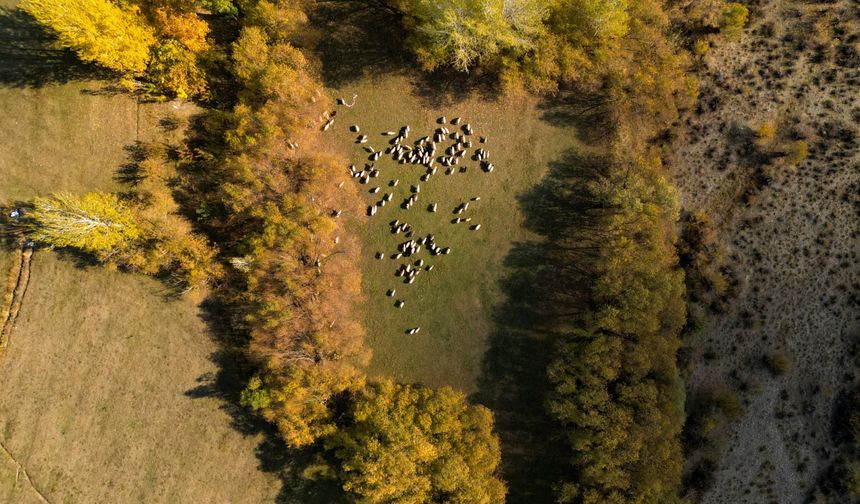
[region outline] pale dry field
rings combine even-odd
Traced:
[[[0,503],[39,503],[38,490],[52,503],[213,502],[275,502],[282,485],[276,469],[266,469],[257,454],[264,439],[254,428],[239,426],[216,381],[222,378],[214,358],[218,351],[194,299],[168,300],[162,284],[148,278],[79,265],[75,259],[41,249],[34,254],[30,284],[9,345],[0,356],[0,444]],[[0,4],[0,163],[0,202],[11,203],[61,190],[75,192],[119,189],[115,171],[129,159],[124,148],[139,140],[169,140],[179,134],[162,132],[158,122],[169,114],[184,118],[196,109],[184,103],[139,104],[131,97],[106,92],[106,81],[93,80],[90,70],[75,66],[74,59],[51,47],[29,21],[12,10],[15,0],[2,0]],[[0,252],[0,272],[9,268],[7,251]]]
[[[686,210],[706,209],[717,223],[726,248],[727,263],[738,275],[741,290],[725,314],[710,314],[707,327],[690,343],[698,356],[687,379],[688,390],[749,386],[743,395],[745,414],[724,431],[724,454],[717,466],[715,485],[700,500],[706,503],[800,503],[812,498],[814,485],[833,458],[831,427],[836,395],[857,381],[856,344],[860,329],[858,302],[858,273],[860,162],[857,139],[860,116],[860,59],[857,55],[860,17],[856,2],[843,1],[817,4],[773,0],[752,3],[751,24],[738,42],[721,44],[708,54],[699,114],[694,115],[673,167]],[[809,157],[795,171],[776,162],[764,170],[772,177],[749,206],[739,202],[742,194],[754,186],[755,165],[739,153],[740,138],[766,121],[774,122],[781,138],[803,138],[809,143]],[[792,363],[789,373],[774,377],[761,365],[764,354],[777,352],[788,356]],[[821,57],[816,55],[818,40],[824,41]]]

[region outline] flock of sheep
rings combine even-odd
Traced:
[[[392,177],[385,186],[375,181],[381,178],[382,172],[376,164],[385,156],[400,164],[408,164],[423,167],[424,172],[415,184],[411,185],[407,194],[400,204],[401,209],[408,210],[418,202],[421,191],[420,183],[427,183],[443,167],[445,175],[467,172],[466,159],[471,158],[484,173],[492,173],[495,167],[489,160],[489,152],[483,147],[475,148],[470,157],[469,150],[473,148],[474,128],[459,117],[449,120],[443,116],[437,119],[438,126],[433,133],[409,142],[411,128],[408,124],[395,131],[385,131],[380,134],[388,139],[388,146],[379,151],[369,144],[371,138],[366,134],[362,134],[360,126],[356,124],[349,126],[349,131],[356,134],[355,143],[361,145],[369,157],[361,169],[352,164],[348,168],[348,174],[362,185],[373,185],[368,191],[371,195],[382,193],[381,198],[366,209],[368,217],[373,217],[384,207],[393,201],[400,180]],[[393,260],[409,259],[408,263],[401,263],[394,274],[406,284],[413,284],[421,273],[432,271],[433,266],[421,258],[413,260],[423,249],[432,256],[447,255],[451,253],[451,248],[437,245],[433,233],[414,239],[415,230],[409,223],[395,220],[388,223],[392,234],[404,234],[407,240],[399,244],[396,251],[388,256]],[[467,213],[471,202],[480,201],[480,197],[476,196],[453,207],[451,224],[471,223],[472,219]],[[334,124],[336,111],[325,115],[322,130],[327,132]],[[434,214],[438,209],[438,202],[429,202],[425,210]],[[401,308],[406,305],[404,299],[395,299],[394,307]],[[413,327],[406,330],[406,334],[417,334],[421,327]],[[338,105],[351,106],[355,104],[354,96],[352,105],[347,104],[341,97],[337,99]],[[481,224],[469,224],[470,231],[479,231]],[[394,298],[397,290],[392,288],[385,293],[389,297]],[[387,256],[384,252],[376,252],[375,258],[381,260]],[[475,141],[483,145],[487,142],[486,137],[481,136]],[[336,210],[332,214],[338,217],[342,211]]]

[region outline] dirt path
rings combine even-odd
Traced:
[[[9,275],[10,280],[9,285],[15,287],[5,297],[4,301],[8,300],[2,311],[2,323],[0,331],[0,350],[8,346],[11,340],[11,336],[30,280],[30,266],[34,248],[30,246],[24,245],[13,257],[13,263]]]

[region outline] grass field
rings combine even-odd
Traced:
[[[524,228],[518,197],[538,182],[550,161],[559,157],[564,150],[575,146],[575,136],[569,128],[555,127],[544,121],[532,98],[496,100],[474,95],[461,99],[445,99],[443,104],[431,105],[418,92],[407,75],[390,74],[380,78],[363,78],[333,92],[349,99],[356,93],[359,97],[354,108],[339,107],[332,138],[360,169],[369,155],[361,148],[368,145],[381,150],[391,138],[380,134],[409,124],[412,129],[409,142],[434,132],[437,117],[446,115],[451,130],[459,129],[449,123],[451,118],[460,117],[474,127],[473,146],[487,149],[496,168],[493,173],[485,173],[468,156],[460,166],[466,166],[468,172],[445,175],[443,166],[426,184],[418,179],[426,170],[419,165],[399,164],[386,155],[375,165],[382,171],[379,177],[360,187],[368,206],[393,191],[395,198],[373,217],[365,217],[363,207],[355,223],[363,241],[362,264],[368,342],[374,353],[370,368],[371,373],[432,385],[449,384],[468,393],[475,393],[489,334],[494,330],[493,313],[504,301],[498,281],[509,273],[503,261],[514,243],[537,238]],[[388,223],[396,219],[413,225],[416,238],[432,233],[440,246],[453,248],[451,255],[434,257],[423,251],[415,256],[397,261],[389,257],[407,237],[390,233]],[[394,274],[399,263],[413,262],[421,257],[435,268],[418,276],[414,284],[407,285]],[[452,224],[454,206],[479,196],[462,217],[472,217],[472,222]],[[414,184],[421,185],[417,203],[406,211],[400,205]],[[368,144],[357,145],[347,127],[357,123],[370,138]],[[403,334],[407,328],[422,327],[416,336]],[[401,310],[394,307],[394,299],[402,299],[407,303]],[[344,166],[344,181],[358,185],[357,179],[350,179]],[[393,288],[397,291],[395,298],[385,297],[386,290]],[[438,203],[437,213],[428,212],[430,202]],[[391,179],[400,179],[397,188],[387,187]],[[379,194],[369,194],[370,188],[383,186]],[[385,252],[386,259],[375,260],[376,252]],[[487,136],[487,144],[478,144],[478,136]],[[473,224],[482,224],[476,232],[468,227]]]
[[[53,503],[136,502],[273,502],[283,490],[277,467],[262,469],[267,462],[257,455],[266,438],[220,399],[224,370],[216,363],[218,350],[194,300],[167,301],[161,284],[148,278],[77,265],[77,261],[49,251],[36,251],[31,280],[10,345],[0,357],[0,440],[18,463],[0,451],[0,503],[41,502],[21,472],[26,470],[36,488]],[[51,48],[45,36],[26,17],[12,10],[16,1],[0,0],[0,111],[0,202],[13,202],[56,191],[116,190],[115,170],[128,161],[125,148],[138,140],[165,139],[178,133],[163,133],[158,122],[168,114],[184,116],[194,112],[189,104],[138,104],[132,97],[106,92],[107,81],[94,80],[92,70],[77,64],[67,53]],[[0,272],[8,268],[8,251],[0,251]]]

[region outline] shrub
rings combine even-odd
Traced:
[[[790,371],[792,367],[792,363],[789,357],[784,353],[781,352],[777,353],[771,353],[764,356],[764,363],[768,370],[775,376],[783,375]]]
[[[736,37],[740,35],[747,23],[749,15],[748,8],[741,3],[733,2],[725,6],[720,24],[720,31],[727,35]]]

